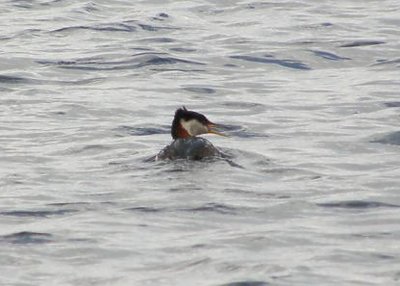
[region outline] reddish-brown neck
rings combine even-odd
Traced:
[[[183,128],[181,124],[178,124],[177,129],[177,133],[176,131],[177,138],[186,138],[190,137],[190,134]]]

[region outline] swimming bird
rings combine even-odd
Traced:
[[[169,160],[180,159],[199,160],[208,157],[217,156],[222,154],[217,148],[213,146],[211,142],[203,138],[196,136],[198,135],[210,133],[225,136],[227,136],[215,130],[216,125],[206,118],[204,115],[197,112],[187,110],[184,106],[176,110],[174,118],[172,122],[171,133],[173,139],[172,143],[161,150],[158,154],[155,159],[160,160],[171,159]]]

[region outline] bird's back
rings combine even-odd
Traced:
[[[181,159],[200,160],[207,157],[217,156],[221,153],[217,148],[212,145],[212,143],[205,139],[200,137],[191,137],[189,138],[180,138],[175,140],[169,145],[160,151],[156,158],[159,160],[163,160],[168,159],[172,160],[177,159]]]

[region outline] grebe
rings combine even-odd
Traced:
[[[221,152],[207,140],[200,137],[195,137],[198,135],[209,133],[225,136],[214,129],[217,125],[210,121],[202,114],[192,111],[187,110],[184,106],[176,110],[171,129],[171,134],[174,141],[169,145],[162,149],[155,158],[155,160],[163,160],[168,159],[172,160],[177,159],[182,159],[199,160],[206,157],[221,155]]]

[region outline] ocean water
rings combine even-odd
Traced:
[[[369,1],[279,1],[223,0],[161,1],[95,0],[89,1],[3,0],[0,7],[0,285],[202,285],[231,286],[292,285],[400,285],[400,33],[399,2],[395,0]],[[182,105],[204,114],[212,121],[223,124],[229,137],[206,136],[213,144],[231,156],[231,160],[216,159],[193,162],[187,160],[152,162],[147,160],[170,142],[170,126],[175,110]]]

